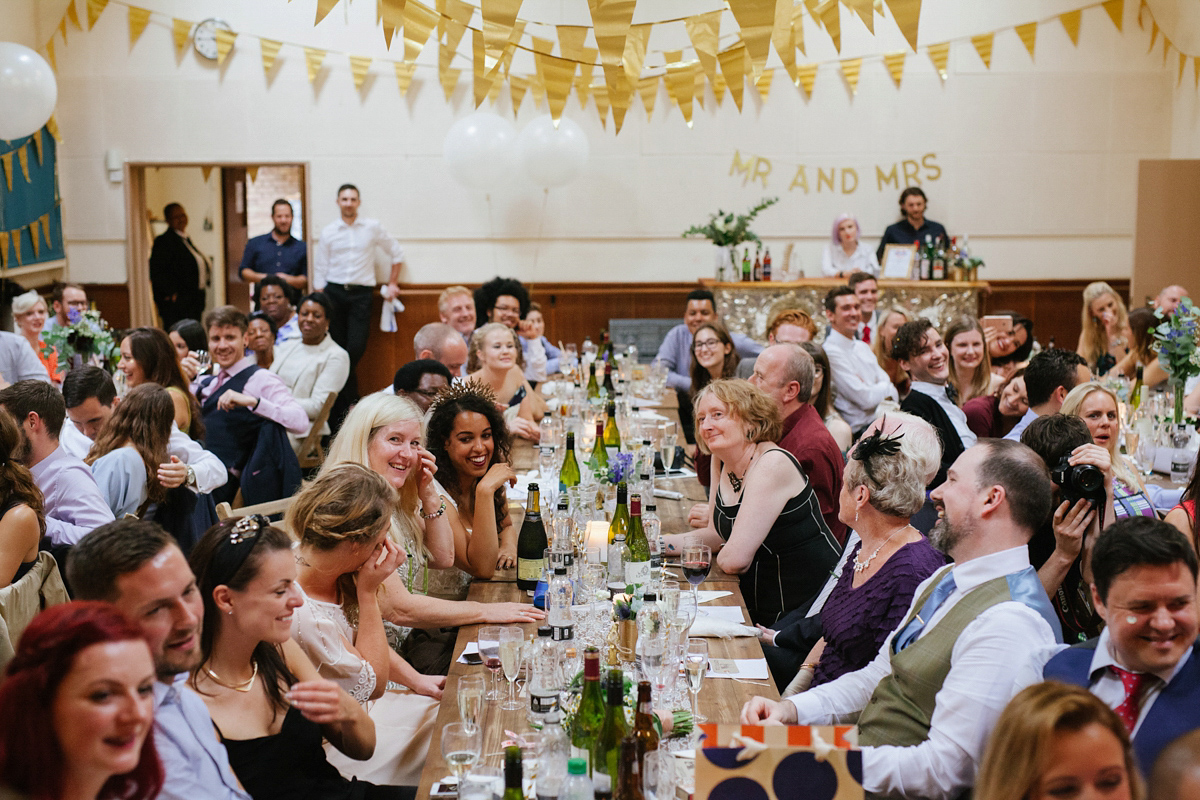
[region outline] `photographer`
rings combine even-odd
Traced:
[[[1090,560],[1091,548],[1099,531],[1114,522],[1112,465],[1108,450],[1094,443],[1086,424],[1078,417],[1053,414],[1035,419],[1022,434],[1021,441],[1035,451],[1049,469],[1056,488],[1056,501],[1052,517],[1034,535],[1029,544],[1030,560],[1049,596],[1062,625],[1064,642],[1072,644],[1097,636],[1103,624],[1093,605],[1090,586],[1092,582]]]

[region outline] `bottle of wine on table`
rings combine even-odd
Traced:
[[[523,523],[518,537],[517,548],[517,587],[523,591],[533,591],[542,577],[545,551],[547,547],[547,538],[540,512],[540,491],[537,483],[530,483],[528,491],[527,506]]]

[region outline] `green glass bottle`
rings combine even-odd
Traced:
[[[596,377],[596,365],[594,360],[589,365],[589,379],[587,385],[587,399],[590,401],[595,400],[599,400],[600,396],[600,389]]]
[[[606,397],[610,400],[615,399],[617,393],[615,387],[612,376],[613,366],[613,362],[609,361],[605,363],[604,372],[604,378],[602,388],[606,393]]]
[[[603,472],[607,472],[609,463],[607,452],[604,445],[603,436],[604,421],[600,420],[596,420],[596,433],[592,453],[588,461],[588,466],[599,480]]]
[[[539,485],[531,482],[528,487],[527,506],[523,523],[518,536],[517,549],[517,588],[532,593],[541,578],[545,564],[545,551],[548,545],[544,523],[541,518]]]
[[[560,485],[560,492],[564,492],[568,489],[578,485],[581,479],[580,468],[575,453],[575,445],[574,432],[568,431],[566,435],[566,450],[559,475]]]
[[[651,557],[649,543],[642,524],[641,515],[641,495],[634,493],[630,499],[630,517],[628,525],[627,543],[630,553],[629,559],[625,567],[626,583],[636,586],[644,586],[650,582],[651,572]]]
[[[620,451],[621,443],[620,432],[617,423],[616,405],[611,395],[607,405],[607,419],[603,431],[603,443],[608,452],[610,458]]]
[[[523,780],[523,771],[520,748],[514,744],[505,748],[505,790],[501,800],[524,800],[522,784]]]
[[[605,700],[600,680],[600,659],[599,650],[593,646],[585,648],[584,661],[584,681],[579,706],[571,725],[570,735],[571,741],[571,758],[583,758],[588,764],[588,772],[591,773],[591,758],[596,739],[603,725],[605,713]]]
[[[621,670],[614,669],[609,671],[606,694],[608,700],[603,725],[596,739],[592,757],[592,773],[595,797],[610,800],[613,795],[617,776],[621,742],[628,732],[623,706],[624,696],[624,676]]]
[[[609,333],[606,329],[603,333],[603,342],[600,356],[610,363],[615,362],[615,348]]]
[[[612,544],[619,533],[628,539],[629,534],[630,520],[628,509],[628,488],[626,482],[622,481],[617,484],[616,505],[610,525],[609,534],[609,544]]]

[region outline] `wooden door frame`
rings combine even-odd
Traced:
[[[302,171],[301,187],[305,238],[309,268],[309,286],[312,281],[313,249],[311,208],[308,199],[311,195],[311,166],[309,161],[287,160],[244,160],[240,161],[127,161],[124,166],[125,177],[126,273],[129,290],[130,322],[132,326],[155,326],[159,323],[150,286],[148,262],[153,239],[148,219],[145,218],[146,205],[145,173],[148,168],[243,168],[282,166],[300,167]]]

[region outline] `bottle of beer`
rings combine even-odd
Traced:
[[[762,280],[769,283],[772,279],[772,262],[769,250],[769,248],[765,248],[762,266]]]
[[[630,553],[630,558],[625,567],[626,583],[636,586],[644,586],[650,582],[651,574],[651,558],[649,542],[643,528],[641,516],[641,496],[635,493],[630,500],[630,518],[628,524],[627,542]]]
[[[605,714],[605,699],[600,680],[600,654],[596,647],[590,646],[585,649],[584,658],[584,683],[578,709],[571,725],[570,735],[571,741],[571,757],[584,759],[589,764],[588,771],[590,773],[591,758],[596,740],[603,725]]]
[[[630,521],[628,509],[628,487],[625,481],[620,481],[617,486],[616,499],[616,504],[609,530],[609,544],[613,542],[618,534],[624,535],[628,541]]]
[[[641,766],[638,757],[638,742],[632,735],[624,738],[621,743],[617,775],[617,785],[613,795],[614,800],[644,800],[644,794],[642,789]]]
[[[541,578],[544,565],[544,554],[547,547],[547,538],[540,512],[540,492],[537,483],[530,483],[528,490],[527,506],[524,519],[517,542],[517,587],[523,591],[533,591]]]
[[[603,800],[611,800],[615,787],[620,756],[620,744],[628,732],[623,710],[624,690],[624,676],[620,669],[609,670],[606,695],[608,700],[603,725],[596,739],[592,757],[592,773],[595,796]]]
[[[607,420],[603,429],[603,442],[610,458],[620,451],[621,443],[620,432],[617,423],[616,405],[612,395],[610,395],[607,405]]]
[[[647,681],[641,681],[638,685],[638,696],[632,737],[637,741],[637,758],[640,767],[644,767],[644,759],[647,752],[652,752],[658,749],[659,743],[659,736],[653,724],[654,712],[651,700],[651,684]]]
[[[596,366],[594,360],[589,365],[590,374],[587,386],[587,399],[590,401],[599,399],[600,395],[599,385],[596,378]]]
[[[568,489],[578,485],[581,479],[580,469],[575,453],[575,447],[574,432],[568,431],[566,435],[566,450],[559,476],[560,492],[564,492]]]
[[[752,268],[749,253],[749,247],[744,251],[741,269],[741,280],[744,282],[748,282],[752,280]]]
[[[604,445],[603,434],[604,422],[601,420],[596,420],[596,433],[592,453],[587,465],[598,478],[603,471],[607,471],[608,467],[608,458],[606,449]]]
[[[514,744],[505,748],[505,790],[501,800],[524,800],[523,789],[523,769],[520,748]]]
[[[754,281],[758,282],[762,281],[762,274],[763,274],[761,258],[761,250],[756,248],[756,252],[752,270],[753,270],[753,277]]]

